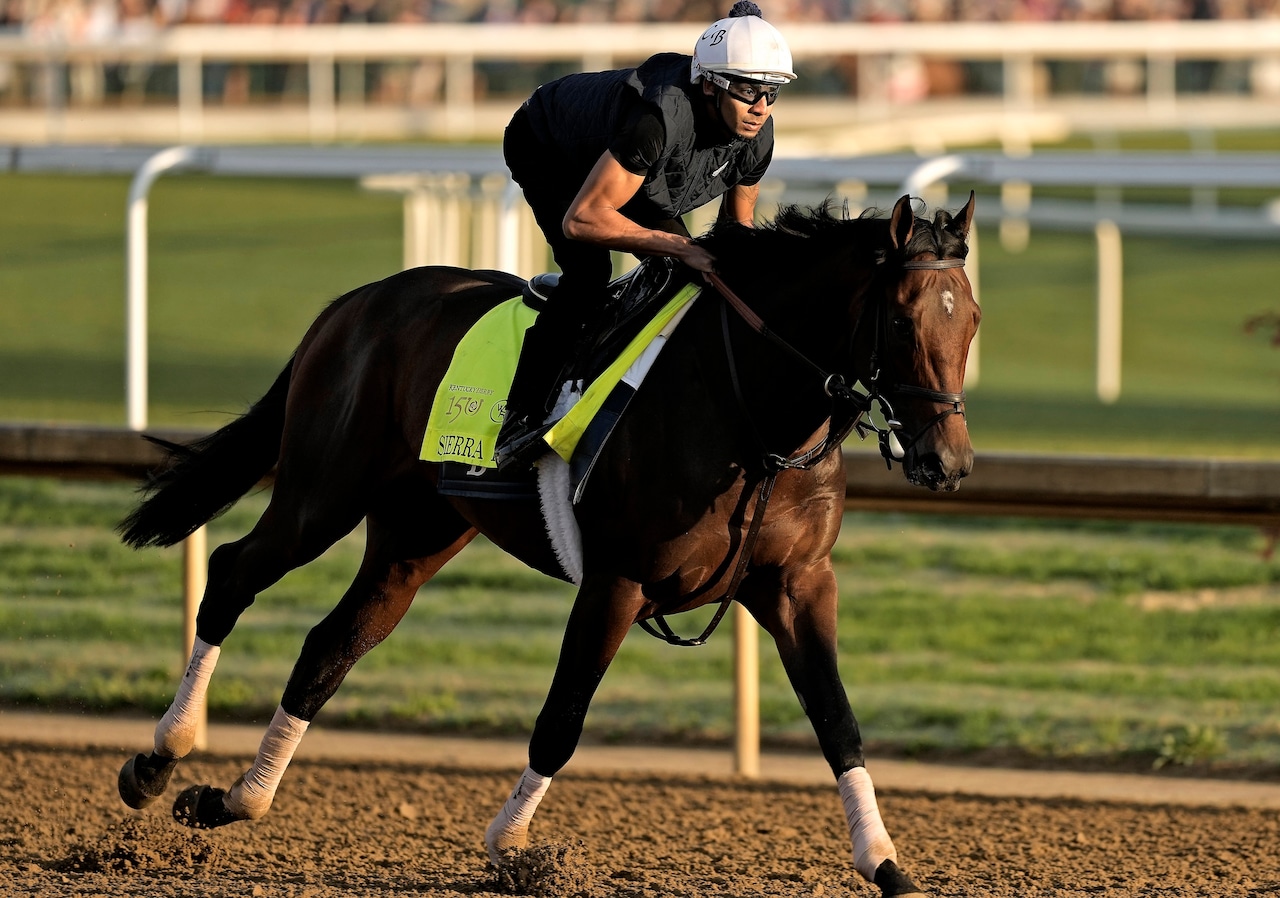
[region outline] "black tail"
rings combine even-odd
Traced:
[[[116,527],[125,543],[135,548],[174,545],[224,512],[259,482],[277,462],[283,434],[285,407],[293,362],[292,358],[265,395],[240,417],[210,435],[186,446],[151,437],[146,438],[169,451],[169,465],[152,476],[143,489],[146,499]]]

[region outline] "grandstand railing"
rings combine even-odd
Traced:
[[[925,95],[901,82],[902,61],[922,59],[996,63],[1000,70],[997,104],[1007,112],[1057,108],[1085,123],[1102,124],[1100,109],[1112,105],[1131,127],[1141,120],[1216,123],[1231,115],[1243,122],[1275,121],[1280,115],[1280,20],[1238,21],[982,23],[789,23],[784,26],[800,72],[838,60],[856,73],[856,96],[806,97],[803,79],[797,85],[792,115],[780,118],[780,127],[832,126],[830,105],[809,100],[857,101],[851,114],[860,119],[881,119],[910,113]],[[689,52],[697,28],[689,23],[538,25],[480,24],[253,26],[176,26],[143,41],[100,43],[41,41],[22,35],[0,35],[0,61],[56,72],[81,64],[145,63],[177,66],[176,133],[168,130],[159,140],[204,140],[214,136],[205,97],[205,66],[210,63],[289,63],[305,65],[305,128],[314,140],[350,135],[342,119],[366,111],[363,93],[340,90],[335,67],[428,60],[441,66],[438,102],[390,125],[404,132],[463,138],[496,135],[511,113],[510,97],[494,107],[478,101],[477,66],[486,63],[564,63],[587,72],[632,63],[658,51]],[[1088,112],[1071,113],[1063,104],[1072,97],[1045,92],[1047,64],[1076,61],[1128,66],[1128,96],[1090,94]],[[1234,106],[1201,102],[1178,88],[1178,64],[1196,62],[1243,64]],[[43,100],[48,129],[64,134],[75,124],[60,117],[67,105],[65,78],[48,76]],[[288,128],[290,118],[258,108],[257,127]],[[130,112],[135,120],[156,111],[137,107]],[[10,107],[8,128],[17,128],[16,112]]]

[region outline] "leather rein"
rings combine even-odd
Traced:
[[[721,318],[724,346],[737,403],[747,419],[762,450],[764,473],[746,537],[743,541],[731,580],[712,619],[697,638],[680,638],[660,613],[638,622],[646,632],[672,645],[689,647],[704,645],[726,614],[744,577],[778,473],[786,469],[810,470],[856,430],[861,440],[870,432],[876,432],[881,454],[891,470],[893,461],[902,462],[908,450],[931,428],[952,414],[964,415],[965,393],[940,391],[906,384],[894,384],[887,389],[895,394],[919,397],[948,406],[907,439],[905,446],[899,438],[904,429],[880,388],[879,350],[886,326],[882,309],[884,303],[874,296],[863,305],[853,331],[855,339],[869,304],[874,303],[876,317],[868,392],[862,392],[848,385],[840,374],[827,371],[772,330],[714,271],[703,275],[722,297]],[[844,404],[850,413],[842,426],[833,426],[835,415],[830,418],[826,436],[813,447],[788,458],[768,451],[746,407],[731,342],[727,314],[730,308],[755,332],[819,375],[825,393],[837,404]],[[940,270],[964,267],[965,259],[907,260],[896,266],[903,270]],[[876,404],[887,425],[882,429],[867,415]],[[877,266],[886,262],[883,254],[876,259]]]

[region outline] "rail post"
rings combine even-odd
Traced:
[[[184,642],[183,663],[190,659],[196,634],[196,612],[207,581],[207,529],[202,525],[183,542],[184,578],[184,605],[183,634]],[[201,750],[207,749],[207,702],[197,715],[194,747]]]
[[[734,603],[735,725],[735,772],[742,777],[757,778],[760,774],[760,731],[758,633],[757,623],[744,606]]]
[[[1098,397],[1106,405],[1117,401],[1121,392],[1122,318],[1123,273],[1121,235],[1119,228],[1113,221],[1105,219],[1097,222],[1095,229],[1098,261],[1097,304],[1097,348],[1096,389]]]

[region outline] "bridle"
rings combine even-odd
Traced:
[[[828,371],[773,331],[714,271],[703,275],[725,301],[720,308],[724,346],[735,396],[754,432],[761,449],[764,472],[752,517],[731,580],[715,614],[698,638],[679,638],[660,613],[652,615],[656,628],[647,618],[638,622],[650,634],[676,646],[696,646],[704,644],[719,624],[733,600],[745,573],[778,473],[784,470],[808,470],[814,467],[856,430],[861,440],[874,431],[877,435],[880,452],[890,470],[894,461],[903,462],[907,452],[926,432],[953,414],[964,416],[965,393],[940,391],[897,382],[886,388],[893,394],[919,397],[947,406],[902,443],[903,427],[881,389],[879,359],[881,342],[887,340],[883,298],[873,294],[861,307],[851,338],[855,344],[869,305],[874,305],[875,316],[871,368],[865,393],[847,384],[842,375]],[[826,395],[847,407],[849,414],[843,427],[829,426],[822,442],[789,458],[767,450],[747,410],[734,357],[728,324],[728,311],[731,307],[749,328],[819,375]],[[942,270],[964,267],[964,259],[907,260],[896,265],[900,270]],[[886,423],[882,429],[868,415],[876,405]],[[884,265],[888,256],[880,254],[875,264]]]
[[[931,429],[951,415],[965,415],[966,392],[950,392],[901,383],[881,384],[880,345],[887,341],[887,316],[884,311],[885,300],[878,295],[871,295],[861,308],[852,336],[855,342],[870,306],[874,308],[873,343],[870,358],[871,375],[867,380],[865,393],[847,384],[842,375],[827,371],[772,330],[715,272],[704,275],[726,301],[721,310],[723,321],[726,308],[732,308],[748,327],[818,374],[827,395],[848,407],[852,414],[851,424],[839,436],[837,445],[854,429],[862,440],[870,433],[876,433],[881,454],[890,470],[894,461],[903,462],[907,451]],[[912,434],[906,434],[890,402],[885,396],[886,391],[896,396],[918,397],[947,406]],[[964,267],[965,261],[962,257],[930,260],[912,260],[896,263],[899,270],[944,270]],[[725,325],[725,342],[731,361],[731,371],[740,406],[743,403]],[[810,466],[833,448],[832,435],[828,434],[817,457],[804,459]],[[882,429],[868,416],[874,405],[886,423]],[[876,265],[887,265],[887,255],[881,253],[876,260]],[[782,468],[800,466],[784,458]],[[766,453],[766,466],[779,456]]]
[[[868,418],[860,417],[854,422],[860,438],[864,438],[868,432],[876,432],[881,454],[890,470],[894,461],[903,462],[907,452],[931,429],[951,415],[965,416],[966,393],[941,391],[909,384],[896,383],[888,386],[888,391],[898,396],[913,396],[947,406],[902,442],[904,430],[891,405],[882,392],[879,382],[881,374],[879,355],[881,343],[887,341],[887,317],[883,311],[884,301],[873,296],[860,311],[853,337],[855,341],[868,305],[874,304],[875,316],[873,346],[870,358],[871,375],[868,379],[868,399],[877,403],[886,426],[881,428]],[[900,270],[941,270],[965,267],[965,261],[962,257],[930,260],[913,260],[897,263]],[[885,256],[879,256],[876,264],[884,264]]]

